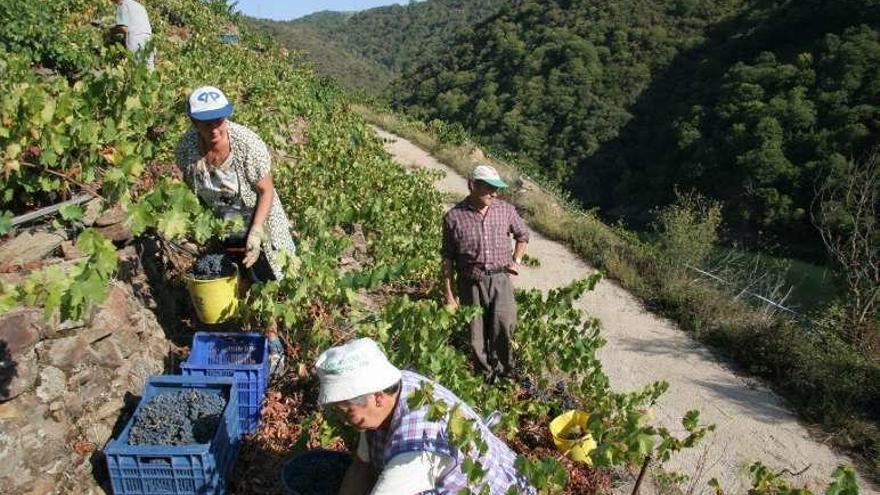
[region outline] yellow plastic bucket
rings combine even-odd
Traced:
[[[589,416],[586,412],[578,410],[570,410],[556,417],[550,422],[549,427],[556,448],[560,451],[566,453],[572,460],[591,465],[593,464],[588,454],[598,446],[589,432],[588,427]]]
[[[188,275],[183,276],[198,318],[202,322],[208,324],[222,323],[232,318],[236,314],[238,306],[237,286],[238,278],[238,270],[236,265],[235,273],[226,277],[204,280],[196,279]]]

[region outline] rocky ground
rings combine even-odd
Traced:
[[[114,433],[118,433],[127,417],[123,412],[133,407],[147,377],[162,373],[167,365],[170,346],[153,313],[138,302],[127,285],[120,283],[112,287],[107,300],[84,324],[65,327],[46,322],[41,311],[29,309],[17,310],[0,318],[0,341],[6,344],[1,392],[5,399],[0,406],[0,492],[40,494],[57,493],[103,493],[96,480],[103,478],[104,465],[98,452]]]
[[[123,215],[118,208],[100,212],[95,202],[87,204],[84,226],[94,227],[118,244],[119,271],[117,279],[111,282],[107,299],[79,321],[58,321],[57,315],[46,315],[39,309],[21,308],[0,316],[0,460],[0,493],[39,495],[53,493],[103,493],[107,489],[105,464],[99,450],[124,427],[148,376],[172,371],[182,355],[175,342],[187,345],[180,329],[186,322],[162,325],[160,319],[174,321],[169,314],[179,311],[181,289],[169,284],[160,251],[148,237],[135,240],[123,223]],[[66,269],[81,257],[66,233],[45,225],[21,229],[0,246],[0,281],[18,283],[31,272],[54,264]]]

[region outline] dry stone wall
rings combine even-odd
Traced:
[[[147,377],[164,372],[170,345],[153,313],[135,298],[129,285],[117,281],[112,287],[106,302],[94,310],[86,322],[62,325],[45,320],[41,310],[24,308],[0,317],[0,460],[0,493],[48,494],[53,493],[104,493],[106,488],[99,485],[106,477],[100,451],[106,443],[124,424],[126,411],[134,405]]]

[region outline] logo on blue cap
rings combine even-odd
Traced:
[[[197,99],[201,102],[205,103],[209,102],[209,100],[213,102],[218,100],[222,96],[221,93],[214,91],[207,91],[200,94]]]

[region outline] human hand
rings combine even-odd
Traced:
[[[521,264],[514,260],[506,267],[508,272],[512,275],[514,276],[519,275],[521,267]]]
[[[255,225],[250,230],[246,242],[246,248],[243,263],[246,268],[251,268],[257,260],[260,254],[263,235],[263,227],[260,225]]]
[[[456,312],[459,307],[459,303],[457,299],[452,295],[447,295],[444,299],[444,307],[451,313]]]

